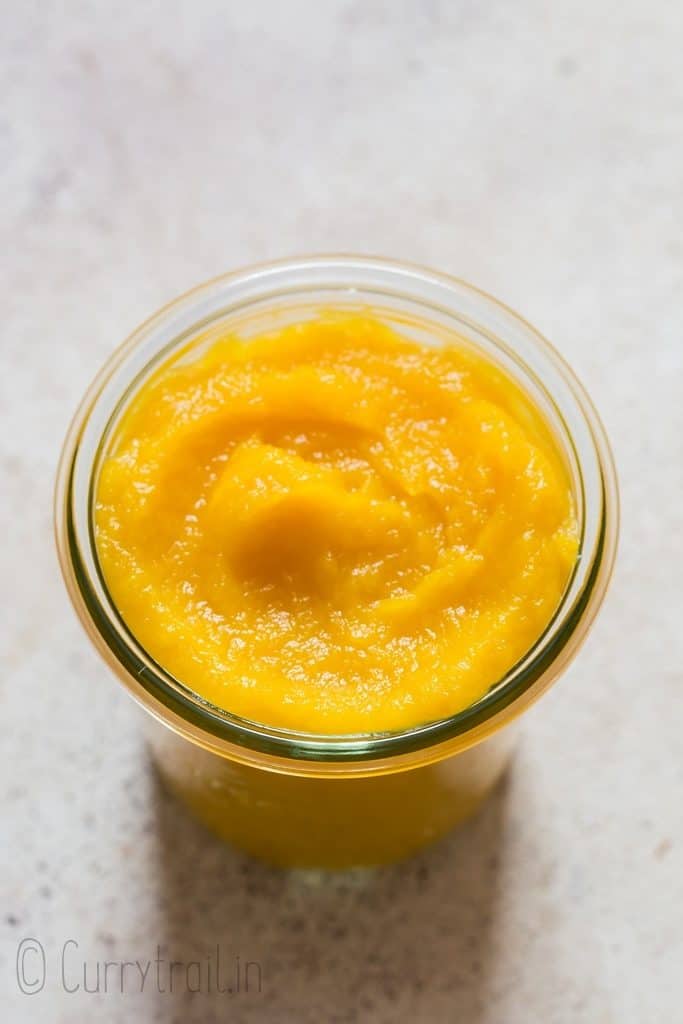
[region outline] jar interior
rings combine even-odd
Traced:
[[[394,748],[409,751],[466,732],[512,702],[545,671],[573,629],[587,600],[591,564],[594,580],[604,532],[602,476],[591,429],[561,361],[524,321],[493,301],[461,283],[428,279],[433,287],[421,283],[418,296],[405,289],[405,281],[386,282],[380,268],[377,287],[355,279],[318,285],[289,283],[288,287],[264,288],[263,282],[246,282],[243,292],[220,281],[169,307],[139,329],[98,383],[76,444],[67,491],[70,549],[81,595],[97,629],[118,662],[168,708],[194,720],[203,729],[250,747],[298,758],[322,760],[361,759],[384,756]],[[122,414],[151,375],[168,360],[192,360],[221,335],[230,333],[245,339],[332,311],[371,315],[407,338],[423,345],[458,344],[488,361],[516,384],[539,413],[565,466],[572,491],[579,531],[579,552],[574,570],[555,614],[530,651],[465,712],[397,734],[326,736],[295,734],[240,719],[202,699],[170,675],[143,650],[120,617],[109,594],[98,562],[92,515],[99,472]],[[462,289],[461,301],[451,294],[455,284]],[[587,494],[591,501],[592,516],[586,517]]]

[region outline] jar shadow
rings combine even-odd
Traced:
[[[499,868],[504,852],[508,784],[506,775],[476,815],[444,840],[407,861],[390,867],[339,872],[289,871],[270,868],[224,844],[201,826],[165,788],[155,774],[154,808],[159,851],[160,916],[166,956],[180,962],[173,998],[160,995],[162,1019],[205,1024],[213,1020],[265,1024],[366,1021],[451,1023],[456,1020],[484,1022],[494,949]]]

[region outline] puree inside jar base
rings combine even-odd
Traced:
[[[549,623],[566,587],[577,556],[577,526],[567,471],[545,422],[521,390],[498,369],[457,342],[431,347],[410,341],[372,315],[328,314],[249,339],[226,334],[166,362],[148,378],[118,420],[96,486],[95,528],[98,556],[112,599],[134,636],[160,665],[197,694],[217,706],[256,723],[316,734],[374,733],[405,729],[452,715],[481,698],[528,650]]]
[[[391,774],[346,778],[310,778],[267,771],[230,761],[193,745],[157,723],[148,723],[148,738],[164,784],[211,831],[225,841],[264,862],[280,868],[313,868],[331,870],[384,865],[401,860],[436,842],[473,815],[504,773],[517,738],[516,726],[508,726],[474,748],[433,764]]]

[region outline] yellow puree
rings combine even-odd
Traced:
[[[404,728],[450,715],[477,700],[526,652],[547,625],[567,583],[577,552],[576,525],[567,475],[543,421],[518,388],[497,369],[458,346],[431,348],[408,341],[373,318],[329,315],[254,338],[220,337],[198,356],[167,362],[144,386],[122,418],[100,476],[96,497],[96,536],[102,569],[114,600],[131,631],[158,662],[203,698],[240,716],[269,725],[321,733],[377,732]]]

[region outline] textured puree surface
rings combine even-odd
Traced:
[[[118,423],[96,487],[97,549],[107,584],[123,619],[149,653],[174,676],[213,704],[257,722],[318,733],[378,732],[409,727],[452,714],[476,701],[526,652],[547,625],[566,587],[577,553],[576,521],[566,469],[538,412],[510,379],[459,344],[431,348],[406,339],[371,316],[330,314],[249,339],[226,335],[160,367],[141,389]]]

